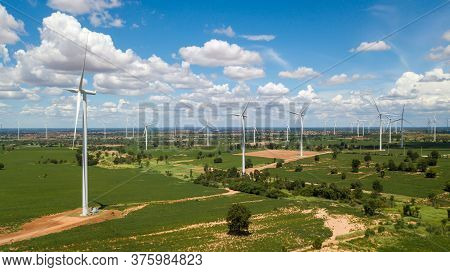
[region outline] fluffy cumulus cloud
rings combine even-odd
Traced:
[[[230,37],[234,37],[235,35],[235,33],[231,26],[227,26],[229,27],[224,28],[226,27],[218,28],[213,30],[213,33],[218,34],[224,35]]]
[[[358,74],[348,75],[344,73],[340,74],[334,75],[327,80],[326,79],[325,84],[330,85],[336,85],[348,83],[353,82],[359,80],[369,79],[373,79],[375,77],[371,75],[362,75]]]
[[[258,94],[262,96],[281,96],[287,94],[289,91],[290,90],[281,83],[276,84],[272,82],[270,82],[263,86],[259,86],[257,90]]]
[[[126,95],[140,95],[150,92],[168,93],[176,89],[184,89],[207,88],[213,85],[205,76],[192,73],[188,63],[174,64],[170,65],[157,56],[153,55],[146,59],[141,58],[131,49],[123,50],[116,48],[111,36],[96,32],[83,28],[76,18],[56,11],[50,16],[44,19],[40,33],[41,41],[40,45],[19,50],[13,55],[17,62],[16,66],[6,71],[9,75],[8,78],[14,78],[16,82],[25,83],[32,86],[59,87],[72,87],[77,85],[84,55],[84,45],[88,39],[88,51],[86,65],[87,72],[95,72],[93,85],[99,92]],[[55,31],[67,38],[61,38]]]
[[[291,71],[283,71],[279,72],[278,76],[285,78],[300,79],[308,77],[312,77],[317,76],[320,74],[312,69],[314,68],[304,67],[299,67],[295,70]]]
[[[419,74],[412,72],[406,72],[396,81],[395,85],[388,93],[386,100],[396,103],[401,103],[408,104],[419,110],[427,109],[434,110],[447,110],[450,106],[450,73],[446,73],[440,68],[436,68],[423,74]]]
[[[306,89],[307,90],[300,90],[295,98],[298,100],[306,102],[313,102],[318,103],[319,101],[319,97],[312,86],[310,85],[308,85]]]
[[[112,16],[108,11],[108,9],[116,8],[121,6],[122,2],[119,0],[82,0],[78,1],[66,0],[48,0],[48,6],[56,10],[66,12],[75,15],[80,15],[89,14],[89,20],[93,26],[114,27],[122,27],[124,23],[122,19],[117,16]]]
[[[9,62],[10,61],[9,52],[6,46],[7,45],[1,44],[0,45],[0,57],[2,60],[3,64],[5,64]]]
[[[19,35],[19,34],[24,33],[24,24],[21,20],[16,20],[12,15],[8,13],[5,7],[0,4],[0,44],[13,44],[20,40]]]
[[[179,49],[180,56],[186,61],[192,64],[196,64],[202,66],[207,66],[212,67],[217,66],[248,65],[261,64],[262,59],[258,52],[246,50],[235,44],[229,44],[229,42],[213,39],[204,44],[202,47],[195,46],[183,47]]]
[[[363,42],[356,48],[350,50],[351,52],[355,52],[374,51],[383,51],[390,50],[391,48],[391,46],[383,41],[377,41],[373,42]]]
[[[242,35],[239,37],[241,37],[248,40],[253,41],[270,41],[276,38],[274,35]]]
[[[226,66],[223,71],[224,75],[232,79],[237,80],[248,80],[257,78],[261,78],[265,76],[265,73],[263,69],[259,68],[252,67],[232,66]]]

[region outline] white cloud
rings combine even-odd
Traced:
[[[372,79],[375,77],[371,75],[366,75],[354,74],[350,76],[344,73],[340,74],[334,75],[331,77],[326,81],[325,80],[325,84],[330,85],[336,85],[348,83],[353,82],[359,80]]]
[[[179,49],[179,53],[182,58],[189,63],[204,66],[211,66],[209,67],[218,66],[245,65],[261,64],[262,60],[258,52],[246,50],[235,44],[229,44],[229,42],[213,39],[204,44],[203,47],[192,46],[188,47],[183,47]]]
[[[257,78],[261,78],[265,76],[265,73],[263,69],[259,68],[252,67],[232,66],[226,66],[223,71],[224,75],[232,79],[237,80],[248,80]]]
[[[16,20],[13,16],[9,14],[5,8],[5,7],[0,4],[0,44],[13,44],[20,40],[19,35],[17,34],[24,33],[24,24],[21,20]]]
[[[241,35],[240,37],[244,38],[251,41],[270,41],[276,38],[274,35]]]
[[[280,54],[271,48],[267,48],[267,49],[263,51],[264,57],[277,64],[286,68],[286,70],[289,65],[288,62],[280,56]]]
[[[98,27],[98,26],[107,27],[123,27],[124,23],[124,21],[120,18],[116,16],[116,17],[111,16],[109,12],[107,11],[103,11],[101,12],[94,12],[89,16],[89,20],[93,26]]]
[[[311,85],[308,85],[306,90],[300,90],[295,98],[298,100],[306,102],[318,102],[319,100],[319,98],[314,89]]]
[[[120,0],[76,0],[78,1],[70,0],[49,0],[47,4],[51,8],[65,12],[75,15],[81,15],[101,11],[108,9],[120,7],[122,4]]]
[[[392,47],[383,41],[376,41],[374,42],[362,42],[356,49],[352,49],[349,51],[354,52],[373,51],[381,51],[390,50],[391,48]]]
[[[289,89],[287,88],[281,83],[276,84],[272,82],[270,82],[263,86],[259,86],[257,90],[258,94],[262,96],[279,96],[287,94],[289,91]]]
[[[7,49],[5,44],[0,44],[0,58],[2,58],[3,65],[4,64],[5,64],[9,62],[10,60],[8,49]],[[0,65],[1,67],[1,63]]]
[[[234,37],[235,36],[235,32],[233,30],[231,26],[229,26],[225,28],[224,27],[216,29],[213,30],[213,33],[220,34],[230,37]]]
[[[292,71],[282,71],[277,74],[281,77],[286,78],[301,79],[307,77],[313,77],[318,75],[320,74],[312,69],[314,68],[304,67],[298,67],[296,70]]]
[[[443,39],[447,41],[450,41],[450,30],[447,30],[442,36]]]
[[[434,61],[438,61],[450,59],[450,45],[446,45],[448,46],[441,46],[434,48],[431,49],[429,54],[427,56],[428,59]]]

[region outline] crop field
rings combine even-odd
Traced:
[[[192,183],[203,173],[212,169],[226,170],[235,167],[239,169],[241,162],[239,150],[229,151],[219,148],[203,148],[185,149],[172,147],[151,150],[151,157],[141,161],[121,164],[103,163],[89,167],[89,194],[90,206],[101,207],[100,213],[116,211],[122,215],[100,222],[93,222],[34,238],[0,245],[0,251],[300,251],[323,250],[315,246],[319,240],[325,251],[448,251],[448,235],[437,234],[442,227],[443,221],[447,217],[448,193],[443,193],[444,186],[450,179],[449,147],[413,149],[425,157],[435,150],[441,155],[433,169],[437,172],[436,178],[425,178],[424,173],[414,173],[386,170],[384,178],[375,169],[375,164],[382,164],[392,160],[399,163],[405,159],[404,150],[396,149],[380,152],[369,150],[349,150],[338,153],[335,159],[331,153],[323,154],[310,152],[311,157],[285,163],[279,167],[266,169],[272,179],[301,180],[309,184],[334,184],[342,188],[350,188],[350,184],[359,181],[367,196],[373,191],[372,184],[377,180],[383,185],[383,196],[395,195],[395,201],[375,216],[367,217],[360,202],[339,201],[317,197],[298,195],[283,188],[284,196],[274,198],[261,195],[232,191],[221,186],[209,187]],[[0,160],[6,167],[0,173],[2,207],[0,211],[0,237],[20,230],[23,224],[44,216],[75,209],[80,206],[81,168],[77,163],[75,156],[76,151],[66,148],[49,148],[26,146],[19,146],[13,150],[0,152]],[[247,207],[252,213],[249,235],[235,236],[227,234],[226,214],[231,205],[237,203]],[[401,216],[404,204],[417,200],[416,206],[420,208],[420,218]],[[253,156],[250,152],[269,152],[255,148],[247,151],[254,166],[273,164],[274,158]],[[438,195],[438,206],[431,206],[428,199],[430,192]],[[352,172],[353,159],[361,160],[361,164],[357,173]],[[275,151],[281,154],[297,154],[297,150]],[[372,158],[367,164],[363,159],[369,152]],[[375,231],[374,235],[364,234],[371,229]],[[213,162],[216,157],[223,159],[220,163]],[[398,228],[400,218],[404,221],[403,226]],[[302,165],[302,171],[296,171],[297,165]],[[340,177],[344,171],[347,178]],[[337,173],[329,173],[335,168]],[[383,226],[383,231],[379,231],[379,226]],[[320,154],[316,160],[314,154]]]

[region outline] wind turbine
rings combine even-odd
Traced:
[[[333,134],[334,135],[336,135],[336,121],[334,120]]]
[[[67,89],[67,91],[77,94],[77,102],[75,124],[74,130],[73,145],[73,149],[75,143],[79,113],[80,110],[81,98],[83,99],[83,135],[82,158],[82,216],[86,216],[89,215],[88,198],[88,162],[87,139],[87,109],[88,111],[87,102],[87,95],[95,95],[97,92],[83,89],[83,82],[86,62],[87,48],[87,42],[86,44],[85,53],[82,71],[79,85],[78,89]]]
[[[253,129],[253,145],[256,146],[256,135],[257,129],[256,128],[256,124],[254,124]]]
[[[106,123],[103,123],[104,128],[103,135],[104,133],[103,137],[104,135],[104,140],[106,140]]]
[[[286,141],[288,144],[289,140],[290,127],[288,123],[286,130]]]
[[[379,121],[379,151],[382,151],[382,130],[383,132],[382,120],[383,114],[380,112],[378,107],[374,99],[372,97],[372,100],[376,109],[378,113]]]
[[[147,152],[148,148],[148,125],[146,125],[144,126],[145,142],[145,149]]]
[[[437,123],[436,116],[435,114],[432,120],[432,122],[433,128],[432,126],[433,132],[433,141],[436,142],[436,125]]]
[[[209,148],[210,144],[210,128],[214,130],[218,130],[215,127],[211,126],[210,122],[209,121],[209,117],[206,121],[206,122],[205,126],[200,129],[199,131],[205,130],[206,136],[206,144]]]
[[[300,157],[303,157],[303,134],[304,130],[303,125],[303,119],[306,113],[306,112],[310,105],[310,103],[304,103],[302,108],[300,112],[289,112],[292,114],[296,115],[300,120],[301,129],[300,130]]]
[[[235,116],[240,117],[241,121],[242,129],[242,139],[241,143],[242,155],[242,174],[245,175],[245,138],[246,140],[245,133],[245,125],[246,113],[247,107],[248,109],[249,102],[248,102],[245,107],[242,113],[240,114],[232,114]]]

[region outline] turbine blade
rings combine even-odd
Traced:
[[[307,110],[308,110],[308,109],[310,105],[310,103],[306,103],[308,102],[304,103],[301,111],[301,115],[305,115]]]
[[[86,62],[87,50],[88,39],[89,35],[87,38],[85,49],[85,52],[83,64],[82,72],[79,85],[79,90],[81,91],[83,88],[82,87],[84,76]]]
[[[248,107],[248,106],[250,102],[247,102],[246,106],[245,107],[243,113],[242,111],[242,116],[244,116]]]
[[[75,124],[74,128],[73,143],[72,150],[74,147],[74,146],[76,138],[77,125],[79,117],[79,113],[81,100],[81,92],[78,92],[77,97],[76,114]]]

